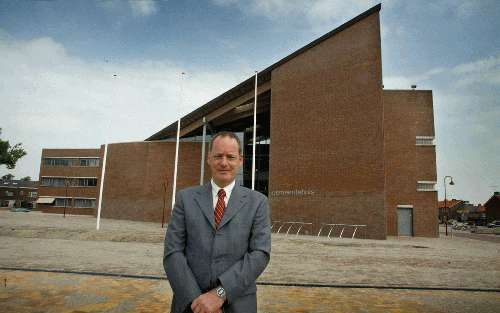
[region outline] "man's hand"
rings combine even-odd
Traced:
[[[220,298],[216,295],[215,290],[210,291],[205,293],[196,298],[192,303],[191,306],[193,313],[218,313],[222,312],[221,308],[224,303],[224,300]]]

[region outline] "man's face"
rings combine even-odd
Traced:
[[[212,149],[209,153],[207,162],[210,167],[214,182],[220,187],[224,187],[230,184],[234,180],[237,173],[242,164],[243,159],[239,152],[238,144],[236,140],[230,137],[225,137],[221,136],[216,138],[213,143]]]

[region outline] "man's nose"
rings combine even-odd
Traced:
[[[225,157],[222,157],[220,161],[220,165],[225,167],[226,166],[228,165],[228,161],[227,157],[223,156]]]

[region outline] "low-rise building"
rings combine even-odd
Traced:
[[[57,213],[95,215],[99,196],[99,185],[101,169],[101,158],[104,150],[102,149],[43,149],[42,153],[40,169],[40,181],[38,205],[42,212]]]
[[[36,207],[36,201],[38,194],[38,181],[10,180],[0,180],[0,207],[7,208],[28,208],[32,209]]]
[[[438,215],[440,223],[444,223],[446,219],[450,220],[449,219],[461,220],[461,215],[457,211],[463,207],[467,202],[467,201],[456,199],[450,199],[452,200],[440,201],[438,203],[438,210],[439,214]]]
[[[469,203],[466,205],[461,209],[462,213],[462,221],[467,222],[471,224],[483,226],[485,226],[487,221],[486,214],[486,210],[484,206],[480,204],[476,205],[474,205]]]

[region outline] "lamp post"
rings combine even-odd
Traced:
[[[449,214],[447,206],[447,198],[446,179],[449,178],[450,178],[450,182],[449,183],[450,185],[454,185],[453,178],[450,176],[445,176],[443,180],[445,194],[444,199],[444,210],[446,215],[445,222],[445,233],[447,237],[448,235],[448,220]]]

